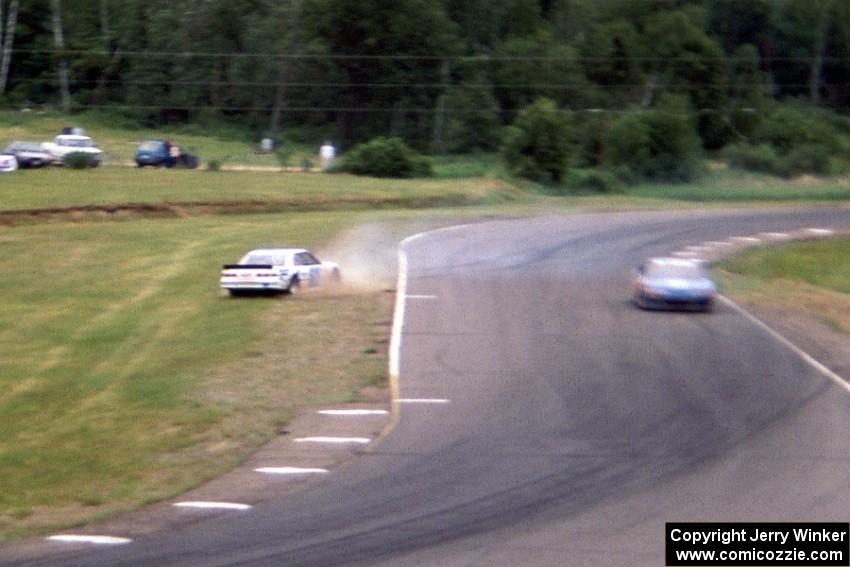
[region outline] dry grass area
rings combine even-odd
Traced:
[[[770,305],[789,313],[794,311],[811,315],[834,331],[850,333],[850,294],[845,293],[790,279],[777,279],[764,284],[757,289],[738,288],[732,292],[736,299],[755,305]],[[732,282],[727,272],[726,278],[728,283]]]
[[[343,289],[300,296],[296,298],[250,298],[237,301],[263,301],[269,304],[258,323],[264,339],[241,359],[212,369],[203,379],[205,386],[198,391],[198,403],[219,407],[226,416],[209,436],[185,453],[208,456],[211,463],[219,462],[222,456],[243,458],[271,436],[303,407],[335,403],[384,400],[388,394],[386,379],[386,356],[394,294],[386,291],[356,292]]]

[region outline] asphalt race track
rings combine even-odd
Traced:
[[[400,365],[399,397],[406,399],[441,399],[448,403],[404,403],[395,430],[348,466],[306,491],[260,505],[248,513],[214,515],[176,531],[109,548],[71,547],[44,557],[12,562],[19,565],[150,566],[332,566],[336,565],[421,566],[663,566],[664,521],[847,521],[850,508],[850,394],[744,316],[722,304],[711,314],[644,312],[630,306],[627,285],[629,271],[643,259],[709,240],[809,227],[848,228],[848,209],[816,209],[782,212],[644,213],[598,214],[482,222],[423,235],[407,243],[408,275]]]

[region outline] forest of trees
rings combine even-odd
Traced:
[[[171,122],[236,122],[261,136],[277,137],[290,128],[331,127],[342,148],[379,136],[396,136],[427,152],[490,151],[500,146],[502,129],[538,99],[549,99],[560,114],[570,115],[574,128],[599,133],[624,113],[653,108],[667,100],[692,113],[701,146],[710,151],[749,141],[755,123],[779,102],[841,115],[850,110],[850,2],[843,0],[351,0],[0,0],[0,100],[6,109],[49,106],[65,112],[105,108],[133,116],[148,127]],[[607,160],[605,144],[591,136],[583,151],[588,162]]]

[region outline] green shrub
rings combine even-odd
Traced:
[[[719,150],[731,142],[740,138],[736,133],[730,118],[724,111],[709,111],[700,113],[697,122],[697,127],[701,140],[702,146],[708,150]]]
[[[610,132],[609,153],[610,162],[617,168],[629,171],[634,174],[642,173],[652,158],[650,151],[651,137],[649,121],[638,111],[622,115],[612,123]]]
[[[206,171],[217,172],[221,170],[223,163],[223,161],[219,159],[212,159],[207,162],[207,166]]]
[[[752,145],[746,144],[737,144],[724,149],[723,154],[730,166],[736,168],[762,172],[785,177],[790,177],[807,173],[825,175],[836,173],[837,160],[832,157],[828,148],[817,144],[804,144],[793,148],[785,155],[780,155],[772,146],[765,144]]]
[[[679,96],[664,96],[657,107],[647,110],[639,110],[623,115],[612,124],[610,136],[610,163],[618,170],[627,169],[637,176],[648,179],[663,181],[688,181],[694,179],[701,171],[701,145],[687,99]]]
[[[731,165],[786,176],[792,176],[806,173],[828,175],[847,170],[846,156],[850,150],[850,140],[845,129],[850,127],[850,123],[844,118],[822,109],[809,108],[795,102],[775,104],[765,111],[765,116],[755,129],[752,136],[752,145],[739,144],[723,151]]]
[[[781,105],[777,105],[769,111],[766,117],[756,130],[754,138],[756,142],[767,143],[774,147],[780,155],[786,155],[799,146],[815,144],[824,147],[830,155],[839,148],[838,131],[824,114],[789,103]]]
[[[623,193],[625,190],[624,182],[613,173],[609,171],[597,169],[589,170],[572,170],[565,180],[565,184],[572,192],[581,193],[597,193],[604,194]]]
[[[577,133],[575,167],[588,167],[605,166],[608,162],[610,121],[607,113],[599,114],[583,115],[576,127]]]
[[[70,169],[80,170],[90,168],[96,168],[99,164],[99,157],[83,152],[72,152],[63,157],[63,164]]]
[[[789,177],[806,173],[828,175],[832,173],[830,152],[828,148],[818,144],[802,144],[792,149],[784,159],[784,170]]]
[[[502,154],[506,164],[513,174],[535,181],[559,183],[564,177],[569,168],[571,124],[566,116],[560,113],[552,100],[540,99],[522,111],[513,125],[506,130]]]
[[[723,150],[723,156],[730,167],[737,169],[749,170],[778,175],[784,174],[782,167],[782,161],[774,148],[767,144],[750,145],[750,144],[741,143],[728,146]]]
[[[345,155],[339,166],[339,170],[365,176],[398,178],[427,177],[433,173],[430,159],[414,151],[398,138],[390,138],[378,137],[366,143],[357,145]]]

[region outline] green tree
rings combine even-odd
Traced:
[[[595,0],[553,0],[549,18],[556,38],[563,42],[573,44],[579,43],[593,27],[602,21],[600,11],[605,4]]]
[[[666,181],[687,181],[693,179],[700,171],[700,143],[694,123],[693,115],[686,97],[665,94],[654,108],[625,114],[612,123],[610,137],[610,163],[615,167],[645,178]]]
[[[744,2],[731,2],[724,0],[708,1],[710,32],[722,46],[727,53],[731,54],[737,51],[741,45],[749,44],[754,46],[761,51],[768,51],[770,47],[772,29],[772,16],[775,0],[748,0]]]
[[[719,45],[701,29],[692,23],[690,16],[682,11],[657,14],[648,20],[645,31],[649,52],[653,58],[651,67],[658,90],[664,92],[687,94],[698,109],[709,108],[717,108],[722,105],[726,89],[725,55]]]
[[[516,175],[540,182],[561,182],[568,170],[569,164],[571,140],[571,126],[566,114],[559,111],[554,101],[546,99],[539,99],[521,112],[514,124],[507,129],[503,149],[503,157],[510,171]]]
[[[811,88],[819,89],[820,100],[824,103],[837,109],[847,109],[850,104],[850,2],[836,2],[826,14],[827,19],[823,36],[819,70],[813,68],[810,80]]]
[[[538,98],[547,98],[562,106],[573,108],[583,108],[592,98],[590,86],[579,63],[577,52],[572,47],[558,44],[548,32],[542,31],[533,36],[513,38],[506,41],[496,52],[497,59],[494,63],[493,78],[495,85],[495,93],[501,107],[508,117],[512,117],[520,109],[530,105]]]
[[[807,96],[812,102],[817,102],[821,95],[822,79],[822,69],[825,53],[829,48],[828,42],[831,21],[836,13],[835,9],[840,3],[835,0],[779,0],[775,9],[773,24],[776,31],[774,35],[777,48],[776,56],[780,58],[773,70],[781,93],[797,96]]]
[[[500,132],[502,126],[499,116],[499,107],[491,86],[487,83],[482,73],[468,81],[460,83],[449,90],[444,101],[446,112],[444,135],[444,149],[453,153],[466,153],[478,151],[491,151],[497,149],[501,143]]]
[[[527,37],[538,33],[543,27],[543,21],[541,11],[541,6],[539,0],[507,0],[506,5],[506,9],[502,17],[500,29],[500,38],[505,39],[517,37]]]
[[[580,45],[581,58],[585,73],[589,79],[607,89],[607,100],[613,105],[640,101],[643,91],[644,77],[639,62],[642,52],[640,36],[634,25],[622,18],[611,22],[595,26],[585,36]]]
[[[334,59],[333,64],[344,85],[335,90],[335,99],[328,101],[330,106],[339,108],[342,146],[394,129],[416,137],[420,143],[429,140],[433,131],[432,118],[437,98],[440,94],[441,57],[452,55],[457,49],[453,25],[446,15],[441,4],[424,0],[311,0],[305,4],[305,24],[327,47],[329,53],[346,56]]]
[[[693,18],[684,10],[654,15],[647,21],[646,36],[653,56],[652,71],[656,90],[663,93],[686,94],[699,113],[698,128],[704,145],[711,149],[723,147],[733,136],[725,119],[727,77],[725,55],[719,44],[692,22]]]
[[[467,53],[478,53],[493,48],[499,41],[500,23],[507,8],[505,0],[446,0],[446,15],[456,24],[459,41],[463,44],[463,51]]]
[[[756,129],[763,114],[763,110],[767,101],[766,97],[768,80],[764,73],[760,68],[759,57],[756,47],[746,43],[736,50],[731,59],[729,101],[730,106],[724,116],[731,132],[731,136],[736,142],[750,138]]]

